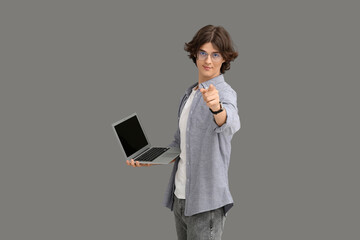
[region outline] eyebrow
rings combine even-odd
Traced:
[[[206,51],[200,48],[199,50],[207,53]],[[214,53],[221,53],[219,52],[211,52]]]

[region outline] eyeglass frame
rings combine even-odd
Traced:
[[[200,60],[204,60],[208,58],[209,55],[210,54],[205,51],[201,49],[199,49],[196,55],[198,56],[196,57]],[[223,60],[223,57],[219,52],[212,52],[210,56],[212,60],[212,61],[217,62],[221,62],[219,61]],[[215,60],[213,56],[214,53],[217,54],[219,54],[220,58],[219,56],[219,60]],[[206,55],[204,57],[200,57],[200,52],[204,52]],[[204,59],[199,59],[202,58]]]

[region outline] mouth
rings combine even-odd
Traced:
[[[203,66],[204,69],[208,71],[209,69],[210,71],[211,67]]]

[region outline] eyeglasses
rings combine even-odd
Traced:
[[[197,57],[199,60],[203,60],[207,59],[209,54],[207,52],[200,50],[197,55]],[[222,59],[222,55],[221,57],[220,53],[211,53],[211,59],[215,62],[220,62]]]

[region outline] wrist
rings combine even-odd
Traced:
[[[221,108],[220,101],[219,103],[211,108],[211,110],[215,112],[220,110]]]
[[[212,113],[216,115],[217,114],[223,111],[224,110],[221,102],[219,102],[218,106],[213,108],[209,108],[209,109]]]

